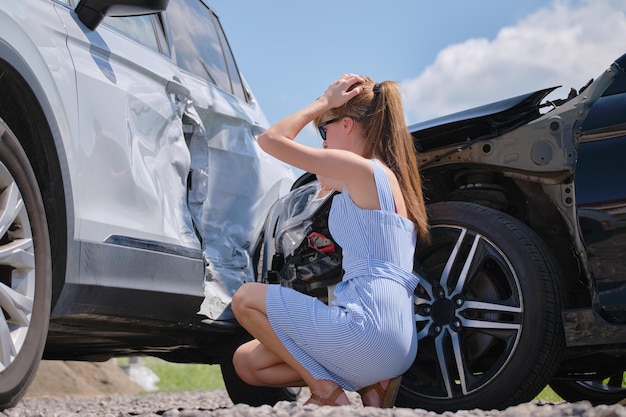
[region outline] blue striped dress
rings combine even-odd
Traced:
[[[363,210],[353,202],[346,190],[334,197],[329,217],[329,226],[332,236],[342,248],[344,277],[335,290],[330,307],[314,298],[277,284],[268,286],[266,308],[270,325],[291,354],[317,379],[333,380],[346,390],[355,391],[363,387],[404,373],[412,363],[417,352],[417,341],[413,310],[413,293],[419,279],[412,271],[416,232],[412,222],[396,213],[392,191],[386,174],[379,162],[372,161],[381,210]]]

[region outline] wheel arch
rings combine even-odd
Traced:
[[[53,269],[52,296],[52,308],[58,298],[64,283],[67,270],[68,248],[73,235],[72,202],[67,159],[62,144],[60,131],[52,106],[34,72],[22,57],[10,46],[0,40],[0,92],[0,116],[10,127],[19,140],[27,155],[36,177],[44,203],[50,239]]]
[[[563,284],[567,294],[564,307],[571,308],[590,305],[589,291],[584,284],[586,280],[584,272],[572,242],[568,226],[562,213],[540,183],[523,179],[515,175],[508,175],[503,171],[486,165],[447,164],[422,171],[427,204],[443,201],[464,201],[492,208],[514,217],[532,229],[546,245],[563,272],[562,276]]]

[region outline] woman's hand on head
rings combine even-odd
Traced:
[[[341,106],[357,95],[362,91],[362,87],[354,85],[365,81],[363,78],[354,74],[345,74],[330,85],[324,94],[330,108],[336,108]]]

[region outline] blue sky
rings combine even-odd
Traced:
[[[626,0],[442,0],[436,1],[414,0],[331,0],[301,1],[209,0],[220,18],[241,70],[270,122],[274,123],[317,98],[336,77],[348,72],[368,75],[377,81],[393,80],[402,84],[405,100],[405,115],[409,124],[547,87],[564,85],[553,94],[557,97],[566,97],[570,87],[579,88],[602,71],[616,58],[626,52]],[[307,127],[297,139],[303,143],[318,147],[321,141],[312,127]]]

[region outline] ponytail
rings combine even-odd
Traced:
[[[376,155],[380,157],[396,176],[402,189],[408,216],[415,225],[420,237],[423,242],[430,242],[430,236],[427,216],[422,188],[422,181],[418,166],[417,157],[413,139],[406,124],[399,85],[392,81],[386,81],[379,83],[375,83],[368,77],[362,77],[366,80],[360,85],[364,90],[343,106],[333,110],[334,115],[353,114],[361,117],[366,134],[366,145],[363,157],[370,158]]]

